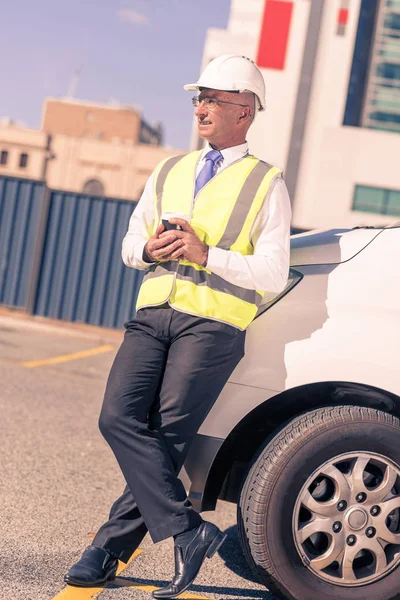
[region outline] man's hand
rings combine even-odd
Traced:
[[[174,260],[185,259],[202,266],[206,266],[208,258],[208,246],[201,241],[193,229],[186,220],[178,218],[170,218],[170,223],[179,225],[183,230],[175,230],[174,235],[181,243],[180,247],[176,248],[167,259]],[[167,235],[167,231],[160,236],[161,240]]]
[[[157,228],[156,232],[153,235],[148,241],[144,247],[143,254],[143,259],[147,262],[160,262],[171,259],[170,255],[182,246],[182,240],[177,237],[176,231],[172,230],[164,232],[164,225],[160,224]]]

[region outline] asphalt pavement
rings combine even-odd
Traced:
[[[107,375],[122,337],[122,332],[84,326],[63,324],[24,316],[0,309],[0,444],[1,454],[0,489],[0,600],[89,600],[96,597],[102,600],[150,599],[152,589],[167,582],[173,574],[173,545],[171,539],[155,545],[147,535],[137,553],[113,584],[104,589],[91,590],[65,587],[62,576],[79,557],[107,516],[111,504],[123,490],[124,482],[112,453],[98,431],[97,422]],[[255,581],[242,555],[237,537],[235,505],[219,501],[216,511],[202,514],[229,534],[218,554],[205,563],[196,581],[181,598],[202,598],[248,600],[274,600],[273,596]]]

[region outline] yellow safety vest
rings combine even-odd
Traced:
[[[273,179],[281,175],[281,171],[251,155],[247,155],[231,164],[216,175],[203,187],[193,200],[197,165],[202,153],[196,151],[183,156],[169,158],[160,163],[156,169],[154,179],[155,220],[153,230],[148,233],[153,234],[160,223],[162,212],[178,212],[190,215],[190,224],[200,239],[209,246],[240,252],[244,255],[252,255],[254,250],[251,240],[251,230]],[[166,302],[175,309],[188,314],[200,316],[226,323],[244,331],[255,317],[264,292],[246,289],[228,282],[204,267],[186,260],[157,263],[151,266],[144,278],[140,289],[136,308],[161,305]]]

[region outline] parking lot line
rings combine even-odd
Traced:
[[[67,585],[64,589],[50,600],[92,600],[109,586],[98,588],[82,588],[70,586]],[[117,578],[109,583],[112,585],[122,587],[133,591],[138,590],[150,593],[160,587],[158,586],[137,584],[133,581],[124,579],[118,580],[118,575],[120,575],[134,559],[138,557],[143,551],[142,549],[137,549],[126,564],[120,561],[117,571]],[[190,592],[185,592],[179,596],[179,600],[213,600],[212,598],[198,595]]]
[[[204,596],[200,596],[189,592],[185,592],[178,596],[178,600],[213,600],[212,598]],[[159,587],[148,585],[139,585],[133,584],[129,585],[129,589],[133,591],[138,590],[145,591],[150,593],[155,590],[160,588]]]
[[[109,344],[78,352],[40,360],[21,362],[22,365],[28,368],[33,368],[41,366],[48,365],[57,364],[91,356],[111,351],[115,349],[114,345]]]
[[[97,597],[107,586],[99,588],[82,588],[70,586],[67,585],[62,591],[52,598],[52,600],[91,600]],[[129,564],[138,556],[144,551],[138,548],[132,555],[127,563],[119,562],[117,572],[117,576],[126,569]],[[112,584],[113,582],[109,582]]]

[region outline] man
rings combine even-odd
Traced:
[[[154,543],[173,535],[175,552],[175,576],[167,586],[152,593],[155,598],[175,598],[192,583],[206,557],[211,558],[227,536],[195,512],[177,475],[185,459],[190,443],[244,352],[245,330],[255,316],[264,291],[279,293],[284,289],[288,275],[289,255],[290,202],[280,171],[249,154],[245,136],[257,112],[265,109],[265,92],[262,74],[253,62],[243,56],[225,55],[210,62],[197,82],[184,88],[201,92],[193,101],[199,134],[207,143],[204,150],[164,160],[154,171],[133,214],[123,243],[122,256],[126,265],[147,271],[139,293],[136,318],[127,323],[125,336],[110,373],[99,423],[100,429],[115,454],[127,483],[124,493],[113,505],[109,517],[81,558],[65,577],[68,584],[79,586],[98,586],[115,577],[118,559],[127,562],[148,530]],[[181,215],[170,219],[166,213]]]

